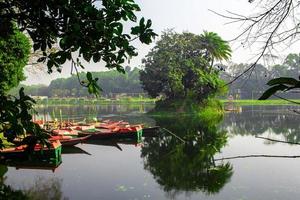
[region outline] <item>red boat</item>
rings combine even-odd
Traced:
[[[91,129],[95,129],[95,126],[93,125],[83,124],[85,125],[78,125],[72,126],[69,128],[74,129],[79,131],[83,131]]]
[[[60,141],[52,141],[49,149],[47,146],[43,146],[40,144],[36,144],[30,156],[32,160],[49,160],[55,164],[57,164],[61,162],[61,145]],[[15,148],[6,148],[2,150],[0,150],[0,160],[3,159],[3,160],[12,159],[24,159],[26,160],[28,158],[27,145],[21,145]]]
[[[70,128],[65,128],[63,129],[58,129],[52,130],[52,134],[54,135],[63,136],[68,136],[77,137],[78,135],[78,131],[76,130],[74,130]]]
[[[140,140],[142,136],[142,128],[139,126],[132,126],[128,127],[117,127],[114,129],[96,129],[92,131],[84,131],[78,132],[78,135],[81,136],[86,136],[90,135],[91,136],[90,139],[104,139],[123,138],[131,138]]]
[[[57,141],[55,140],[61,141],[59,142],[63,145],[61,146],[73,146],[77,144],[81,143],[88,139],[90,137],[89,135],[84,137],[79,137],[75,138],[71,136],[65,136],[59,135],[57,136],[53,136],[50,138],[49,139],[50,143],[52,141]]]
[[[116,121],[118,122],[112,121],[107,120],[105,121],[104,121],[101,123],[95,125],[95,128],[102,129],[111,129],[115,128],[119,126],[123,126],[128,125],[130,124],[128,122],[120,121]]]

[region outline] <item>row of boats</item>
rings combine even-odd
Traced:
[[[31,159],[40,161],[45,160],[49,161],[57,166],[61,163],[61,157],[62,147],[67,146],[73,146],[79,143],[83,143],[87,141],[102,140],[125,139],[140,141],[144,137],[154,136],[158,133],[159,127],[146,127],[142,124],[136,124],[134,125],[124,121],[118,121],[106,120],[99,122],[88,123],[78,122],[77,123],[64,121],[66,122],[46,121],[37,121],[34,121],[50,134],[48,140],[50,142],[50,146],[43,145],[39,143],[34,146],[33,151],[30,155]],[[27,150],[28,146],[22,143],[22,139],[20,139],[15,141],[16,147],[7,148],[0,150],[0,161],[13,161],[28,157]]]

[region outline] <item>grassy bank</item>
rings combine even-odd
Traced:
[[[158,101],[157,100],[157,99],[150,98],[132,97],[122,97],[124,98],[116,99],[107,99],[101,98],[97,99],[79,98],[52,98],[40,100],[37,100],[37,104],[40,105],[99,105],[120,104],[133,104],[148,103],[152,104]],[[239,105],[289,105],[293,105],[293,103],[280,99],[259,100],[243,99],[241,100],[234,100],[230,102],[232,102]],[[175,108],[179,108],[182,107],[182,102],[173,102]],[[220,102],[224,104],[229,102],[228,100],[220,100]],[[193,103],[189,102],[183,102],[188,105],[193,105]],[[296,99],[298,100],[292,100],[300,103],[300,99]],[[190,107],[194,110],[193,106]],[[164,106],[166,105],[162,105],[162,107]]]
[[[40,105],[98,105],[117,104],[131,104],[150,103],[155,103],[156,99],[147,98],[133,97],[123,97],[125,98],[115,99],[107,99],[101,98],[97,99],[77,98],[52,98],[40,100],[37,100],[37,104]]]
[[[241,100],[236,100],[230,101],[234,103],[242,106],[243,105],[298,105],[293,103],[292,103],[285,100],[279,99],[260,100],[250,100],[245,99]],[[229,103],[229,101],[227,100],[219,100],[223,103]],[[296,100],[292,100],[298,103],[300,103],[300,100],[298,99]]]

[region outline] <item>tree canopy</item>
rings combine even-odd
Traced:
[[[104,61],[108,69],[115,69],[121,72],[126,72],[122,66],[126,60],[137,55],[136,49],[131,43],[137,39],[142,43],[149,44],[156,35],[151,28],[151,20],[146,20],[142,17],[139,21],[134,13],[140,10],[139,6],[132,0],[103,0],[99,1],[89,0],[63,0],[59,1],[45,0],[31,0],[27,1],[19,0],[0,1],[0,41],[4,40],[8,37],[14,36],[15,27],[21,31],[26,32],[32,41],[34,51],[41,50],[43,56],[37,59],[38,62],[46,62],[49,74],[55,69],[61,72],[61,67],[67,60],[71,61],[71,70],[77,72],[79,81],[82,86],[87,87],[90,93],[98,94],[101,89],[97,84],[98,78],[93,78],[92,74],[88,72],[84,81],[79,79],[78,68],[84,68],[80,61],[82,60],[98,62]],[[40,136],[40,140],[44,137],[40,134],[42,131],[37,125],[30,121],[34,100],[25,94],[22,87],[19,93],[19,98],[12,97],[4,94],[0,94],[1,111],[0,120],[0,131],[12,141],[17,135],[25,132]],[[1,49],[0,54],[1,60],[9,59],[5,53],[5,49]],[[10,85],[15,85],[15,81],[10,78],[10,80],[4,81]],[[129,31],[123,27],[128,20]],[[7,70],[12,66],[5,64],[4,68]],[[27,62],[21,59],[16,62]],[[47,51],[54,46],[53,51]],[[21,80],[21,76],[16,80]],[[4,84],[0,87],[6,87]],[[0,88],[1,91],[6,88]]]
[[[136,55],[135,47],[129,43],[137,37],[142,42],[148,44],[152,41],[152,38],[156,35],[151,28],[151,21],[143,18],[137,23],[137,19],[135,12],[140,10],[139,6],[132,0],[106,0],[96,1],[90,0],[78,1],[74,0],[68,1],[65,0],[56,2],[50,0],[36,1],[8,0],[10,1],[1,2],[1,8],[0,17],[2,26],[0,32],[3,34],[10,34],[12,30],[12,21],[16,22],[21,31],[26,30],[33,42],[33,46],[34,50],[40,50],[44,52],[44,56],[38,59],[42,62],[47,61],[48,71],[52,72],[54,66],[59,71],[62,64],[68,60],[72,60],[74,56],[72,53],[74,52],[87,61],[93,60],[94,62],[105,61],[107,68],[112,68],[123,71],[121,64],[125,63],[125,59]],[[128,34],[123,27],[124,21],[131,21],[135,23]],[[54,52],[47,52],[46,49],[51,47],[59,41],[59,48]]]
[[[28,38],[15,27],[13,29],[13,33],[4,37],[0,37],[0,93],[2,95],[8,91],[12,88],[18,85],[20,81],[24,80],[25,78],[23,70],[26,65],[28,61],[31,47]]]
[[[141,77],[140,77],[144,90],[148,92],[150,96],[155,97],[163,95],[168,99],[181,99],[189,96],[199,100],[207,98],[208,96],[217,94],[222,88],[221,86],[223,82],[219,78],[218,69],[213,68],[214,60],[228,59],[231,54],[231,50],[227,42],[221,39],[216,33],[206,32],[200,35],[186,32],[181,34],[171,31],[167,31],[162,34],[161,38],[156,44],[156,45],[146,57],[143,61],[144,65],[144,68],[141,72]]]

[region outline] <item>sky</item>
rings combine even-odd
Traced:
[[[249,4],[247,0],[136,0],[136,3],[141,7],[141,12],[137,13],[138,17],[144,17],[152,20],[152,27],[157,34],[158,34],[167,29],[173,29],[177,32],[191,32],[197,34],[201,34],[204,30],[218,33],[224,40],[231,40],[242,31],[240,24],[225,24],[229,22],[229,20],[219,16],[210,11],[211,10],[224,14],[229,11],[246,15],[254,12],[253,4]],[[46,65],[42,71],[29,67],[26,71],[27,80],[22,83],[27,85],[36,84],[44,84],[48,85],[52,79],[68,77],[70,76],[70,63],[64,63],[62,73],[55,72],[49,75],[46,71]],[[231,62],[240,63],[248,63],[254,60],[253,55],[257,53],[255,48],[247,47],[244,48],[235,42],[236,43],[230,43],[233,51]],[[130,60],[130,63],[124,63],[132,67],[141,67],[141,61],[154,45],[155,43],[148,45],[144,45],[134,41],[134,44],[137,48],[138,56]],[[103,63],[85,63],[84,64],[86,71],[101,71],[106,70]],[[296,49],[290,49],[283,53],[285,56],[289,52],[295,52]]]

